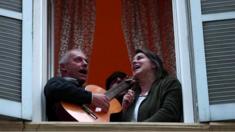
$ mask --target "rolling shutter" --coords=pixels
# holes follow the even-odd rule
[[[216,104],[231,103],[235,103],[235,48],[235,19],[231,19],[229,20],[223,20],[207,22],[203,23],[204,34],[205,46],[206,59],[207,71],[208,84],[209,92],[209,102],[211,105]]]
[[[32,115],[32,96],[31,89],[32,59],[32,0],[1,0],[0,3],[0,105],[5,107],[0,108],[0,114],[6,116],[26,119],[30,120]]]
[[[234,113],[235,105],[235,0],[202,0],[200,1],[191,1],[191,16],[192,22],[193,42],[194,58],[195,66],[196,78],[198,105],[199,113],[199,117],[200,121],[204,121],[225,120],[235,119],[235,111]]]
[[[6,17],[0,16],[0,98],[6,99],[14,101],[21,102],[21,61],[22,56],[21,54],[22,48],[21,43],[22,45],[22,37],[21,39],[22,31],[21,25],[22,25],[20,20],[13,19]]]

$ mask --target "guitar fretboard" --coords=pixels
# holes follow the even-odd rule
[[[117,86],[112,88],[108,90],[105,94],[109,99],[110,100],[117,96],[118,94],[122,92],[131,87],[132,84],[131,81],[122,81],[122,82],[117,85]]]

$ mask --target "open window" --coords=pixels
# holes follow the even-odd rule
[[[94,68],[97,71],[105,72],[109,67],[107,66],[117,65],[119,60],[127,60],[127,64],[119,65],[115,69],[123,69],[120,67],[129,67],[130,63],[128,59],[132,59],[135,49],[140,48],[147,48],[157,53],[163,60],[164,65],[170,74],[176,75],[176,63],[173,25],[172,4],[170,0],[165,1],[161,0],[135,1],[125,1],[125,0],[116,2],[102,1],[102,2],[93,0],[87,1],[81,1],[73,0],[69,1],[63,0],[58,1],[54,0],[50,2],[52,3],[51,21],[52,31],[48,34],[52,34],[51,39],[52,56],[54,64],[52,69],[54,75],[58,75],[58,61],[63,54],[68,50],[74,48],[81,48],[91,59],[91,65],[90,69]],[[108,74],[101,76],[102,72],[96,80],[105,80]],[[102,63],[103,67],[99,69],[99,63]],[[122,56],[122,51],[123,49],[126,56]],[[123,47],[119,48],[115,45],[123,45]],[[92,65],[93,61],[97,61],[96,65]],[[101,56],[104,61],[95,56]],[[131,74],[130,70],[124,70]],[[116,33],[120,31],[120,35]],[[113,36],[109,34],[116,34]],[[111,61],[111,59],[115,60],[117,61]],[[112,54],[117,53],[118,55]],[[99,24],[103,22],[104,24]],[[115,8],[115,10],[111,9]],[[111,30],[107,29],[111,28]],[[88,77],[94,76],[92,75]]]
[[[181,2],[168,0],[158,0],[136,1],[121,1],[121,5],[117,5],[113,4],[114,8],[118,7],[121,13],[117,22],[121,23],[119,27],[122,33],[122,36],[117,35],[116,37],[120,37],[121,39],[112,41],[109,43],[102,42],[96,43],[96,31],[95,30],[100,28],[96,22],[100,22],[100,19],[108,20],[105,15],[100,15],[100,6],[106,6],[104,9],[108,9],[107,4],[99,4],[106,1],[83,1],[50,0],[51,5],[49,9],[50,21],[48,29],[53,29],[49,31],[50,41],[49,39],[51,49],[49,58],[51,66],[50,67],[50,75],[53,76],[58,74],[58,58],[68,49],[76,47],[82,48],[87,54],[92,56],[92,53],[97,54],[97,47],[106,54],[102,56],[108,57],[112,57],[111,52],[114,51],[106,48],[109,47],[115,47],[115,44],[119,42],[124,46],[126,58],[130,59],[134,49],[145,47],[150,48],[161,56],[165,65],[170,73],[178,77],[182,84],[183,89],[184,119],[185,122],[194,122],[194,112],[191,77],[191,67],[188,34],[188,10],[186,1]],[[96,66],[94,65],[90,67],[96,69],[92,71],[97,71],[100,73],[93,73],[93,75],[100,75],[105,72],[104,69],[99,69],[96,62]],[[101,27],[101,32],[97,35],[104,34],[112,34],[112,32],[103,32],[107,29]],[[108,74],[106,73],[103,77],[99,77],[98,79],[103,81]],[[98,82],[102,85],[97,79],[91,80],[89,82],[96,83]],[[104,21],[104,25],[108,27],[108,23],[113,23],[110,21]],[[111,12],[111,10],[106,10],[106,12]],[[110,39],[113,37],[108,37],[105,39]],[[130,70],[125,70],[130,74]],[[119,51],[119,48],[114,49]],[[94,60],[89,60],[93,63]],[[101,35],[100,38],[105,37]]]

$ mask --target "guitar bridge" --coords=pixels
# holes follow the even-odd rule
[[[91,109],[90,111],[90,108],[85,105],[82,105],[82,109],[89,115],[94,119],[97,120],[95,119],[99,119],[98,118],[94,113]]]

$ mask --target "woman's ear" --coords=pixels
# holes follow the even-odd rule
[[[156,69],[156,65],[152,62],[151,63],[151,67],[152,69]]]

